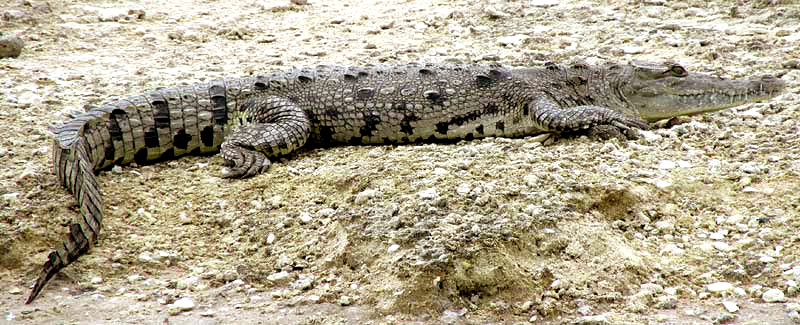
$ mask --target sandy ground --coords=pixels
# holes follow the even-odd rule
[[[20,57],[0,59],[0,275],[0,323],[19,324],[191,324],[488,323],[669,324],[798,324],[800,268],[800,72],[800,7],[795,1],[411,1],[314,1],[301,7],[284,1],[7,1],[0,4],[0,32],[17,34],[27,43]],[[31,306],[22,304],[48,252],[66,234],[65,224],[78,215],[74,199],[59,186],[53,174],[47,126],[90,104],[163,86],[326,63],[349,65],[410,62],[499,62],[509,65],[539,65],[547,61],[565,63],[579,60],[589,62],[644,60],[681,62],[692,70],[739,78],[767,74],[780,75],[790,85],[783,95],[771,101],[680,120],[678,124],[656,128],[634,141],[569,139],[543,147],[535,138],[474,140],[450,144],[308,148],[276,162],[266,174],[247,180],[222,180],[220,157],[189,157],[148,166],[123,166],[99,175],[107,206],[104,233],[92,252],[60,273]]]

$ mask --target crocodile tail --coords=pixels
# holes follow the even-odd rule
[[[84,135],[84,129],[97,119],[95,115],[87,114],[77,117],[64,125],[51,129],[55,137],[54,154],[55,172],[60,182],[76,197],[80,210],[80,216],[69,225],[69,233],[66,239],[51,252],[26,302],[27,305],[34,300],[50,279],[62,269],[76,260],[88,251],[97,239],[100,231],[103,214],[103,204],[90,153],[98,148],[91,148],[90,142]]]

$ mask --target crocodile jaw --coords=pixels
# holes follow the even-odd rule
[[[783,80],[769,76],[756,80],[727,80],[707,75],[695,73],[690,73],[684,77],[668,77],[651,80],[638,80],[632,81],[624,95],[627,102],[635,108],[641,118],[649,121],[653,121],[683,115],[690,115],[716,111],[748,103],[763,101],[776,96],[781,92],[785,85]]]

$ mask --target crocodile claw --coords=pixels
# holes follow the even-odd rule
[[[262,153],[257,151],[241,149],[237,151],[237,156],[232,159],[225,159],[225,166],[231,166],[232,168],[222,174],[222,178],[249,178],[257,175],[267,170],[272,162]]]

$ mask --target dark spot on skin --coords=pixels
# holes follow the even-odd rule
[[[333,136],[333,128],[329,126],[323,126],[319,127],[319,136],[321,141],[327,143],[328,143],[332,142]]]
[[[127,115],[124,110],[119,109],[115,109],[110,113],[110,117],[107,123],[107,127],[112,140],[117,141],[123,141],[122,131],[119,125],[119,120],[127,119]]]
[[[413,121],[417,121],[420,119],[415,114],[411,113],[409,114],[405,114],[403,118],[400,123],[401,131],[402,132],[408,135],[409,135],[413,134],[414,130],[414,128],[409,124]]]
[[[358,74],[359,77],[365,77],[369,76],[369,73],[366,71],[359,71]]]
[[[212,147],[214,143],[213,141],[214,136],[214,132],[212,127],[210,126],[205,126],[201,131],[201,141],[205,147]]]
[[[522,111],[524,116],[528,116],[530,112],[529,111],[529,106],[527,103],[523,105],[523,111]]]
[[[484,128],[483,124],[480,125],[476,127],[476,132],[480,134],[481,135],[485,134],[484,133]]]
[[[486,75],[476,75],[476,82],[477,88],[481,89],[490,87],[496,81],[490,77]]]
[[[115,148],[113,144],[110,144],[106,146],[104,153],[104,160],[113,160],[114,158],[115,152]]]
[[[428,90],[423,93],[424,97],[429,100],[434,101],[435,101],[441,97],[441,95],[438,91],[432,90]]]
[[[268,81],[266,76],[260,75],[256,77],[256,80],[254,84],[254,88],[257,90],[264,90],[268,89]]]
[[[502,131],[504,131],[505,125],[503,121],[498,121],[496,124],[496,129]]]
[[[494,104],[486,104],[488,105],[484,106],[484,110],[483,113],[488,115],[491,114],[495,114],[500,111],[499,110],[498,106]]]
[[[297,78],[297,80],[301,83],[308,83],[313,81],[313,78],[305,75],[299,75]]]
[[[347,143],[351,145],[361,145],[362,143],[362,137],[350,137],[352,138],[348,139]]]
[[[440,122],[435,125],[436,127],[436,132],[440,133],[441,134],[447,134],[449,123],[445,122]]]
[[[469,141],[474,140],[474,136],[473,133],[469,133],[464,136],[465,141],[466,140]]]
[[[163,152],[159,158],[159,159],[164,160],[170,160],[174,158],[174,149],[172,148],[170,148]]]
[[[426,76],[433,75],[434,73],[431,69],[423,68],[419,70],[419,74],[422,75]]]
[[[183,129],[179,129],[175,134],[173,137],[173,143],[176,148],[180,149],[185,150],[188,148],[188,143],[192,140],[192,136],[186,133],[187,132]]]
[[[156,128],[150,128],[146,130],[145,130],[144,134],[145,146],[148,148],[156,148],[160,147],[158,134]]]
[[[372,98],[374,95],[374,89],[372,88],[361,88],[356,91],[356,98],[360,100],[366,100]]]
[[[344,80],[347,81],[355,81],[357,80],[357,76],[353,74],[349,73],[345,73],[343,76]]]
[[[483,107],[483,110],[477,111],[473,111],[467,114],[462,115],[455,118],[451,119],[450,124],[463,125],[468,122],[478,120],[481,116],[493,115],[500,111],[499,110],[498,106],[494,104],[488,104]]]
[[[306,111],[306,113],[310,122],[315,125],[320,123],[320,121],[318,118],[317,114],[314,113],[310,111]]]
[[[375,114],[368,114],[364,117],[365,125],[361,127],[360,131],[361,137],[367,137],[372,136],[373,131],[377,130],[377,126],[381,121],[379,115]]]
[[[324,111],[324,114],[332,120],[333,120],[337,119],[339,115],[338,111],[334,108],[329,108]]]
[[[549,61],[545,63],[544,66],[546,69],[552,71],[559,70],[559,66],[552,62],[550,62]]]
[[[137,164],[141,165],[145,165],[147,162],[147,156],[148,156],[146,148],[140,148],[134,155],[134,160]]]

